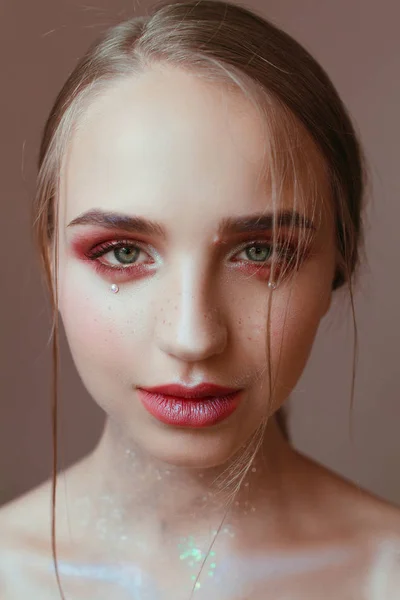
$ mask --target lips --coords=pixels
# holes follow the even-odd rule
[[[203,383],[193,387],[184,386],[177,384],[169,384],[148,388],[141,388],[151,393],[160,394],[188,399],[193,398],[216,397],[225,396],[240,391],[236,388],[224,387],[209,383]]]
[[[188,387],[175,384],[170,384],[148,388],[138,388],[138,396],[144,407],[153,417],[166,424],[181,427],[198,428],[212,426],[228,418],[237,408],[242,396],[242,390],[238,389],[219,386],[214,384],[203,383],[193,387]]]

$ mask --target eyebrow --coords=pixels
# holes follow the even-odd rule
[[[268,230],[273,230],[274,226],[283,227],[293,227],[301,229],[310,229],[316,232],[316,228],[312,221],[300,213],[291,211],[279,211],[274,218],[274,213],[260,213],[239,217],[228,217],[221,220],[218,229],[218,236],[223,237],[243,233],[251,233]],[[96,225],[108,229],[122,230],[131,233],[139,233],[151,236],[155,235],[163,239],[167,237],[166,230],[162,224],[139,216],[132,216],[122,213],[105,211],[98,209],[92,209],[73,219],[68,225],[68,227],[78,225]]]

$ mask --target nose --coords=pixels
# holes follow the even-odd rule
[[[181,268],[179,273],[170,281],[164,280],[163,294],[158,303],[158,311],[156,329],[156,335],[159,348],[164,352],[182,361],[188,362],[203,361],[211,356],[221,354],[226,347],[228,334],[226,325],[223,321],[220,308],[222,302],[218,295],[216,287],[212,279],[203,271],[188,264]]]

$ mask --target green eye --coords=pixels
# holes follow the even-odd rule
[[[140,252],[140,249],[134,246],[125,246],[114,249],[114,255],[117,260],[123,264],[130,264],[134,263],[137,259]]]
[[[273,251],[272,246],[263,244],[254,244],[249,246],[244,250],[250,260],[257,262],[264,262],[270,259],[272,255]]]

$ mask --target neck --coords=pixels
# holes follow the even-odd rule
[[[147,547],[159,547],[186,535],[204,536],[217,529],[228,510],[228,522],[236,525],[245,519],[251,521],[253,515],[259,521],[261,509],[272,525],[283,504],[282,499],[295,454],[276,425],[275,419],[271,419],[267,426],[263,440],[232,502],[232,494],[239,481],[229,483],[229,474],[235,457],[227,464],[203,470],[168,465],[144,453],[137,447],[124,441],[112,422],[107,421],[101,439],[92,454],[77,465],[71,477],[67,479],[70,519],[75,525],[74,539],[102,539],[108,544],[134,537],[146,540]]]

